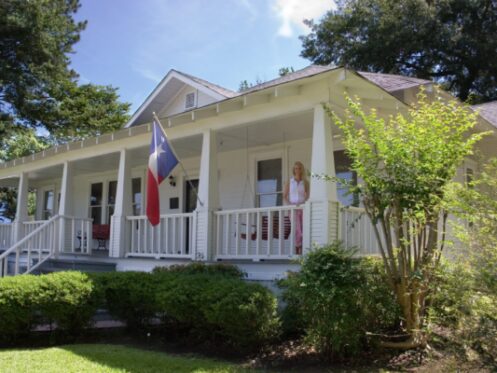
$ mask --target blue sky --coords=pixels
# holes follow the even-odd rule
[[[276,77],[280,67],[292,66],[296,69],[308,66],[309,61],[299,57],[301,46],[298,36],[309,31],[302,23],[303,18],[318,19],[333,6],[333,0],[81,0],[82,7],[75,18],[88,20],[88,25],[75,49],[75,54],[71,56],[72,66],[79,74],[81,83],[109,84],[119,88],[121,99],[132,103],[132,112],[137,108],[165,74],[172,68],[192,74],[234,90],[238,89],[240,81],[246,79],[253,82],[257,79],[266,80]]]

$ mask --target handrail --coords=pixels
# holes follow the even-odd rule
[[[193,216],[193,213],[177,213],[173,214],[164,214],[160,215],[160,218],[175,218],[182,217]],[[129,220],[141,220],[149,218],[145,215],[129,215],[131,216],[126,216],[126,219]]]
[[[8,249],[1,254],[0,255],[0,260],[4,259],[11,254],[20,246],[31,239],[36,234],[44,229],[57,219],[60,219],[61,216],[57,215],[55,215],[44,223],[44,224],[38,227],[20,240],[14,244]]]
[[[303,204],[299,206],[294,205],[274,206],[269,207],[247,208],[241,209],[223,210],[219,210],[214,212],[215,215],[221,215],[237,213],[250,213],[265,212],[269,210],[273,212],[278,211],[288,211],[294,209],[303,209],[304,205]]]

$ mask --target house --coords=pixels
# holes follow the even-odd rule
[[[18,203],[15,222],[0,224],[0,275],[32,272],[48,260],[68,258],[82,262],[115,263],[118,270],[150,270],[154,267],[193,261],[222,261],[238,264],[252,279],[275,279],[296,267],[295,235],[292,222],[298,208],[303,210],[304,231],[303,238],[304,252],[315,244],[325,244],[336,239],[342,239],[347,246],[358,246],[362,254],[377,254],[377,249],[371,225],[353,195],[346,194],[344,188],[315,178],[310,179],[310,199],[300,207],[282,205],[282,190],[295,161],[301,161],[312,173],[334,175],[351,179],[356,177],[350,170],[350,161],[344,153],[340,132],[330,121],[321,104],[326,102],[341,116],[346,108],[344,93],[359,97],[366,108],[376,108],[381,117],[404,111],[414,102],[421,86],[431,95],[434,86],[430,81],[394,75],[356,72],[345,68],[312,65],[306,68],[237,93],[185,73],[171,70],[120,131],[56,147],[36,154],[0,164],[0,186],[17,187]],[[153,112],[157,113],[177,154],[182,162],[160,186],[161,204],[160,225],[152,227],[144,215],[145,185]],[[491,130],[495,133],[478,144],[479,153],[485,158],[497,156],[497,102],[477,107],[481,111],[478,130]],[[479,170],[476,158],[466,160],[456,178],[462,181]],[[28,191],[36,191],[36,212],[34,217],[28,216]]]

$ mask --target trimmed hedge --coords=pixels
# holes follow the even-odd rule
[[[0,342],[13,342],[28,335],[34,326],[55,322],[59,331],[76,335],[89,324],[92,317],[95,313],[98,301],[97,291],[87,275],[77,272],[66,272],[39,276],[29,275],[1,278],[0,283]]]
[[[255,349],[276,336],[279,329],[279,320],[277,314],[277,301],[274,295],[266,288],[258,284],[250,283],[231,277],[202,274],[189,274],[171,277],[161,284],[157,299],[160,311],[169,318],[181,323],[202,338],[223,342],[243,350]]]
[[[114,318],[124,321],[130,329],[139,330],[149,327],[152,320],[159,318],[170,322],[163,324],[164,335],[168,335],[168,326],[179,326],[206,340],[235,347],[240,350],[251,350],[257,348],[278,334],[279,326],[276,297],[265,287],[242,280],[244,274],[235,267],[226,265],[207,265],[194,263],[186,266],[174,266],[168,269],[155,269],[153,273],[139,272],[114,272],[88,275],[77,272],[63,272],[40,276],[26,275],[0,279],[0,342],[11,343],[27,336],[35,326],[55,322],[59,330],[76,335],[88,325],[97,308],[106,308]]]

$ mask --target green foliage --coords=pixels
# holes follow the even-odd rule
[[[468,185],[455,184],[451,186],[448,205],[452,212],[465,223],[454,222],[453,225],[459,239],[464,245],[464,253],[471,267],[479,269],[475,274],[481,290],[497,294],[497,159],[491,159]]]
[[[62,272],[60,273],[40,276],[28,275],[4,278],[0,279],[0,330],[0,342],[12,342],[28,335],[33,326],[55,321],[60,331],[76,335],[88,325],[96,309],[97,303],[94,286],[86,275],[76,272]]]
[[[245,273],[237,267],[233,265],[217,263],[213,264],[207,264],[199,262],[195,262],[187,265],[174,265],[167,267],[155,267],[153,271],[155,273],[171,273],[194,274],[205,274],[218,275],[236,278],[245,278]]]
[[[8,160],[27,155],[53,145],[104,133],[121,127],[127,119],[128,104],[120,103],[115,88],[90,84],[78,85],[76,72],[70,69],[70,53],[73,53],[73,45],[79,40],[80,34],[86,26],[86,22],[76,22],[73,18],[80,6],[79,0],[34,0],[30,1],[6,0],[0,3],[0,160]]]
[[[497,349],[497,293],[489,291],[481,286],[479,267],[473,267],[467,260],[461,259],[456,261],[446,261],[440,267],[436,274],[436,280],[433,285],[438,287],[432,298],[432,306],[430,310],[430,318],[432,322],[452,328],[458,340],[464,344],[468,345],[491,358],[497,363],[497,357],[495,353]]]
[[[150,325],[150,322],[156,315],[158,308],[156,301],[156,294],[158,283],[158,278],[149,273],[141,272],[111,272],[107,273],[91,274],[96,287],[100,291],[102,298],[102,307],[106,308],[113,317],[126,323],[127,327],[131,330],[135,331]]]
[[[157,294],[160,312],[176,322],[181,323],[197,335],[205,339],[215,340],[232,345],[239,349],[253,350],[259,348],[262,344],[275,337],[279,324],[276,312],[277,308],[276,299],[269,290],[257,284],[248,283],[240,279],[227,276],[219,276],[210,274],[186,274],[178,272],[167,275],[168,281],[162,282]]]
[[[303,258],[301,271],[290,276],[281,284],[284,289],[284,300],[288,303],[284,313],[290,313],[292,318],[285,316],[283,320],[298,321],[297,325],[302,329],[308,342],[327,357],[338,357],[359,352],[364,348],[366,333],[378,333],[391,328],[398,322],[399,312],[392,293],[386,285],[383,272],[378,262],[372,259],[354,259],[352,251],[343,249],[339,242],[330,246],[316,249]]]
[[[337,3],[337,9],[329,11],[319,22],[307,21],[312,30],[309,35],[301,37],[303,47],[301,56],[319,64],[332,64],[349,66],[355,69],[374,72],[395,73],[436,80],[462,100],[490,101],[497,99],[497,40],[487,36],[497,33],[497,5],[496,1],[480,0],[469,1],[451,0],[345,0]]]
[[[422,89],[417,104],[408,109],[408,115],[398,114],[385,119],[374,110],[366,114],[360,103],[346,97],[349,110],[344,121],[327,107],[329,114],[344,134],[343,142],[347,153],[353,161],[352,168],[362,181],[351,190],[360,194],[367,214],[373,223],[377,240],[383,260],[388,282],[395,294],[398,303],[402,310],[405,328],[410,339],[403,343],[403,348],[422,346],[426,344],[425,336],[422,332],[426,310],[426,299],[430,290],[430,282],[445,244],[445,237],[447,189],[456,173],[457,168],[467,156],[472,154],[474,146],[486,133],[471,133],[477,122],[477,114],[454,100],[448,102],[437,96],[430,100]]]

